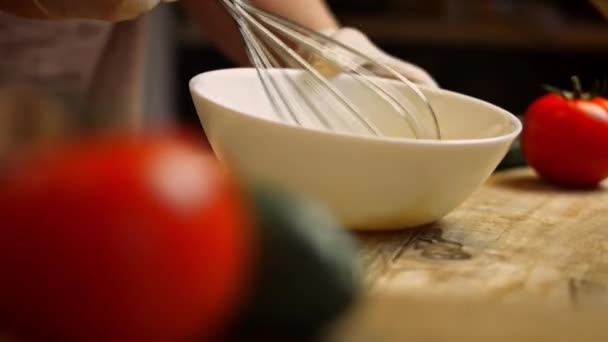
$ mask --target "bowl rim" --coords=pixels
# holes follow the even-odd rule
[[[420,85],[416,86],[422,91],[428,93],[432,92],[463,99],[471,102],[475,102],[481,105],[492,108],[510,121],[512,128],[511,132],[496,136],[483,138],[442,140],[404,137],[393,137],[369,135],[365,135],[327,130],[322,130],[294,125],[261,117],[256,115],[232,108],[228,105],[216,101],[204,95],[197,86],[201,81],[211,76],[215,76],[218,74],[231,74],[247,72],[250,73],[255,72],[255,68],[249,67],[237,67],[235,68],[223,68],[200,73],[192,77],[188,83],[191,95],[199,97],[204,100],[217,106],[228,110],[235,114],[245,117],[250,120],[260,121],[273,126],[332,137],[336,137],[352,139],[369,142],[376,142],[396,144],[408,144],[432,146],[465,145],[474,145],[489,144],[515,140],[522,133],[523,127],[522,121],[516,116],[510,112],[496,105],[484,100],[468,95],[442,88],[437,88]]]

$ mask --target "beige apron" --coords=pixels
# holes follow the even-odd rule
[[[144,59],[144,18],[117,24],[88,20],[73,20],[57,22],[19,18],[0,11],[0,87],[4,89],[17,87],[47,90],[86,102],[86,110],[117,124],[136,126],[141,120]]]

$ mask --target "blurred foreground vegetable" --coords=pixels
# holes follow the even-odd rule
[[[237,187],[212,156],[184,140],[173,137],[112,137],[24,154],[4,170],[0,184],[0,329],[19,339],[39,341],[177,341],[217,332],[228,316],[235,313],[249,271],[252,249],[249,213]]]
[[[77,143],[58,145],[54,148],[22,150],[0,172],[0,331],[20,341],[203,341],[224,335],[249,337],[253,334],[277,334],[290,337],[315,335],[345,312],[355,300],[360,287],[354,245],[350,237],[323,208],[268,187],[244,188],[221,165],[209,150],[183,137],[162,134],[133,137],[123,136],[90,137]]]
[[[252,199],[254,204],[260,235],[259,247],[260,255],[252,295],[239,318],[229,333],[239,341],[258,336],[288,341],[314,341],[333,322],[347,312],[357,302],[362,285],[356,246],[348,234],[323,207],[315,203],[281,191],[269,185],[252,188]]]

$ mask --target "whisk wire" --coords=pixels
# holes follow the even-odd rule
[[[301,56],[288,46],[284,41],[279,38],[272,32],[261,24],[247,12],[235,6],[236,11],[240,14],[242,19],[244,19],[256,30],[260,31],[263,37],[265,37],[269,43],[275,47],[280,54],[287,54],[285,60],[294,61],[300,68],[304,68],[308,72],[313,75],[315,80],[319,82],[326,89],[333,94],[334,98],[338,100],[352,115],[359,119],[364,126],[376,135],[380,134],[380,132],[371,121],[367,119],[362,115],[346,100],[344,95],[334,86],[330,83],[314,68]],[[243,2],[236,0],[235,2],[242,4]],[[282,97],[287,97],[285,92]],[[246,7],[251,8],[247,5],[242,5]]]
[[[392,68],[377,61],[351,47],[325,35],[278,16],[255,7],[245,0],[221,0],[237,22],[244,39],[248,56],[258,71],[261,81],[274,109],[281,118],[286,119],[285,111],[289,112],[290,120],[299,125],[306,125],[305,121],[315,120],[324,127],[337,130],[335,120],[354,129],[353,125],[379,136],[382,133],[371,120],[353,105],[354,98],[349,101],[332,80],[339,75],[350,77],[363,86],[391,108],[410,127],[416,138],[432,136],[441,139],[440,127],[433,108],[423,93],[410,81]],[[395,82],[391,88],[390,83],[371,71],[371,67],[383,71],[412,92],[413,98],[421,101],[417,106]],[[416,115],[418,109],[427,110],[432,120],[430,132],[426,131]],[[286,42],[290,40],[296,44],[297,52]],[[295,73],[293,69],[303,70],[303,73]],[[329,111],[340,115],[328,115]],[[314,101],[306,93],[313,95]],[[282,35],[287,41],[277,36]]]
[[[277,91],[277,87],[272,78],[269,78],[265,70],[269,62],[264,55],[259,53],[258,46],[258,40],[248,27],[245,21],[238,15],[238,11],[235,5],[230,0],[224,0],[223,3],[229,14],[231,14],[237,24],[243,38],[246,52],[253,65],[257,66],[256,69],[259,78],[270,102],[277,115],[285,119],[284,111],[280,110],[278,100],[283,98],[279,96],[272,96],[274,95],[272,90]],[[283,103],[296,124],[300,124],[297,119],[297,118],[287,104]]]
[[[327,118],[321,114],[321,109],[318,108],[319,100],[316,105],[305,93],[292,78],[288,76],[288,71],[284,69],[280,69],[281,65],[272,55],[262,43],[258,46],[263,52],[263,54],[267,55],[272,62],[272,65],[276,68],[273,72],[281,75],[284,82],[287,82],[298,94],[299,101],[293,101],[296,105],[300,102],[303,101],[312,112],[314,117],[321,125],[332,128],[336,128]],[[318,97],[323,95],[318,92],[317,88],[311,85],[310,81],[305,78],[301,78],[304,84],[308,86],[308,88],[314,91]],[[300,113],[305,113],[305,108],[300,105]],[[287,63],[292,67],[298,67],[292,63],[291,63]],[[288,101],[288,97],[284,96],[284,101]],[[296,118],[299,124],[303,124],[297,118]],[[304,116],[305,118],[310,119],[310,116]]]
[[[283,69],[278,69],[282,66],[268,50],[251,31],[248,26],[244,25],[242,31],[246,39],[246,44],[253,62],[258,68],[258,72],[264,83],[265,90],[270,93],[274,93],[271,90],[282,96],[269,96],[273,106],[278,113],[279,116],[283,116],[283,111],[279,109],[279,105],[276,100],[276,97],[280,99],[283,105],[289,112],[292,120],[299,125],[305,125],[296,113],[305,114],[305,109],[299,101],[289,101],[290,97],[284,95],[290,92],[283,90],[279,90],[284,87],[279,86],[278,83],[283,83],[270,76],[268,69],[273,68],[275,73],[282,75],[281,79],[292,87],[300,95],[300,100],[304,101],[312,111],[319,123],[327,127],[334,128],[330,122],[319,111],[309,98],[306,97],[293,79],[289,77]],[[310,119],[310,116],[302,115],[304,120]]]
[[[380,86],[376,80],[377,78],[373,73],[363,67],[364,65],[374,60],[345,45],[334,41],[321,34],[264,11],[245,3],[244,5],[249,10],[259,16],[266,24],[271,26],[285,34],[294,40],[300,42],[300,47],[304,46],[311,50],[318,56],[322,56],[342,71],[347,71],[365,76],[366,77],[353,76],[353,78],[362,83],[370,89],[383,100],[388,102],[395,111],[405,120],[408,125],[413,127],[414,136],[418,137],[416,132],[420,132],[422,128],[415,116],[410,114],[410,112],[404,104],[405,102],[411,107],[416,107],[410,100],[394,88],[392,94],[387,91],[388,85]],[[378,63],[373,64],[391,71],[390,74],[396,74],[398,78],[404,79],[418,95],[424,99],[429,109],[434,111],[422,93],[410,82],[397,72]],[[318,41],[328,41],[332,44],[349,52],[362,60],[357,62],[354,58],[346,58],[346,56],[337,53],[336,49],[329,49],[323,44]],[[308,38],[306,34],[314,37],[318,39]],[[438,122],[434,121],[434,125],[438,128]],[[432,116],[436,116],[433,111]]]

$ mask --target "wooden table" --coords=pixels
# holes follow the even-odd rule
[[[527,168],[498,172],[475,194],[457,210],[435,225],[414,230],[386,233],[358,234],[369,299],[354,310],[341,330],[348,338],[337,340],[358,341],[374,335],[375,340],[441,341],[480,340],[484,337],[494,341],[608,341],[608,184],[598,189],[586,191],[567,191],[543,183]]]

